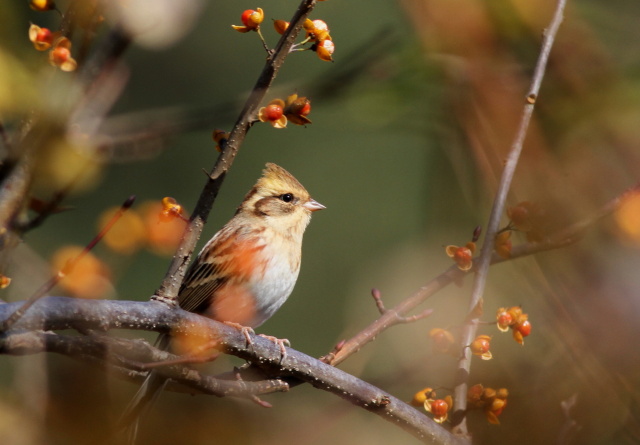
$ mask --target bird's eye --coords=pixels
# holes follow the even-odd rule
[[[294,198],[293,194],[289,193],[285,193],[287,194],[280,195],[279,198],[283,201],[287,203],[288,203],[292,202]]]

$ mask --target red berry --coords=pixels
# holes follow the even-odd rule
[[[501,326],[505,327],[510,325],[513,323],[513,319],[511,315],[507,312],[502,312],[498,317],[497,321],[499,326]]]
[[[51,43],[52,41],[52,34],[50,30],[46,28],[41,28],[38,32],[36,36],[36,41],[39,42],[44,42]]]
[[[471,349],[474,354],[481,355],[487,353],[490,349],[490,337],[485,335],[479,335],[471,344]]]
[[[268,105],[265,109],[265,115],[269,121],[275,121],[281,118],[283,114],[283,109],[281,106],[274,104],[270,104],[272,105]]]
[[[309,114],[311,110],[311,106],[309,102],[307,102],[301,109],[299,112],[300,115],[305,116]]]
[[[56,48],[52,50],[52,58],[53,62],[57,65],[59,65],[67,61],[71,57],[69,49],[63,47],[56,47]]]
[[[242,13],[241,18],[242,23],[246,26],[250,26],[249,24],[250,18],[252,14],[256,13],[256,11],[254,10],[249,9],[247,10],[246,10]]]
[[[515,329],[524,337],[530,335],[531,331],[531,323],[527,320],[524,321],[514,326],[514,330]]]
[[[469,249],[465,247],[461,247],[456,250],[454,258],[458,261],[462,262],[466,262],[472,259],[471,254],[471,253]]]
[[[437,399],[432,402],[431,403],[431,413],[436,417],[442,417],[446,415],[448,411],[449,407],[446,401],[442,399]]]

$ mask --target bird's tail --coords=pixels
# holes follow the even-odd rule
[[[156,372],[151,370],[145,380],[128,405],[120,419],[120,423],[123,437],[129,445],[135,445],[137,438],[138,430],[140,422],[154,404],[166,384],[167,380]],[[169,334],[161,334],[156,342],[156,348],[163,350],[167,350],[169,346],[170,338]]]

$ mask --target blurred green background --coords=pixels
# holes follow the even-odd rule
[[[228,220],[267,162],[275,162],[292,172],[327,210],[315,214],[305,236],[302,270],[295,291],[285,306],[257,331],[291,340],[293,347],[314,357],[327,353],[337,341],[355,334],[378,316],[369,290],[379,288],[388,307],[393,306],[451,265],[443,246],[469,242],[474,228],[486,222],[505,155],[513,138],[544,30],[556,3],[526,1],[418,0],[342,2],[320,2],[311,17],[327,21],[336,46],[335,63],[322,62],[310,51],[289,56],[266,100],[297,93],[311,98],[313,125],[276,130],[263,123],[252,128],[224,184],[203,236],[206,240]],[[640,357],[637,353],[640,240],[609,217],[596,224],[577,245],[492,267],[485,297],[485,319],[490,322],[497,307],[522,304],[534,327],[523,348],[488,325],[482,332],[493,335],[493,361],[472,364],[471,382],[509,389],[510,397],[499,426],[489,425],[480,412],[469,414],[474,443],[555,443],[567,422],[559,404],[577,393],[573,419],[582,427],[572,439],[560,443],[619,444],[640,442],[639,399]],[[193,15],[193,22],[158,23],[160,37],[184,24],[184,37],[168,45],[134,44],[123,57],[129,81],[109,114],[115,133],[186,124],[187,128],[155,145],[118,145],[98,184],[64,201],[74,209],[54,216],[28,235],[16,260],[8,299],[23,299],[47,277],[45,264],[62,245],[87,243],[95,233],[100,214],[135,193],[139,202],[171,196],[191,210],[217,155],[210,134],[214,128],[229,129],[264,63],[265,55],[257,35],[232,32],[244,9],[262,7],[267,15],[263,32],[271,46],[277,41],[270,19],[289,19],[297,2],[269,0],[261,4],[246,2],[203,2]],[[636,182],[640,173],[639,4],[636,0],[570,2],[556,43],[508,204],[533,200],[546,209],[550,226],[555,229],[586,217]],[[142,434],[149,443],[304,443],[417,443],[399,428],[312,387],[303,386],[264,398],[275,406],[266,410],[247,402],[170,394],[163,395]],[[109,443],[107,429],[136,389],[132,384],[109,378],[108,392],[98,371],[63,357],[0,358],[2,380],[0,436],[2,443],[30,444]],[[448,327],[455,335],[466,313],[471,279],[460,286],[451,286],[428,301],[435,314],[418,323],[393,327],[340,367],[406,400],[424,386],[451,388],[455,359],[432,354],[427,332],[434,327]],[[0,87],[0,115],[9,129],[15,129],[32,104],[54,111],[72,75],[53,75],[45,54],[34,51],[26,36],[29,22],[54,28],[60,22],[57,13],[33,13],[25,0],[0,5],[1,79],[21,88]],[[147,300],[162,279],[170,259],[143,251],[125,258],[100,245],[95,253],[111,267],[116,299]],[[50,393],[46,396],[33,388],[48,375]],[[239,361],[222,359],[211,365],[215,373]],[[525,240],[514,233],[514,244]]]

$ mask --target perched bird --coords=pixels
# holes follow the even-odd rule
[[[233,217],[204,247],[188,271],[178,297],[179,306],[188,311],[199,313],[216,320],[230,322],[253,328],[262,324],[274,314],[290,295],[296,282],[300,268],[303,233],[310,221],[312,212],[326,208],[311,198],[305,188],[286,170],[268,162],[262,176],[246,196]]]
[[[311,213],[326,207],[312,199],[306,189],[285,169],[273,163],[267,163],[262,176],[246,196],[233,217],[203,248],[187,272],[178,296],[178,304],[185,310],[201,314],[215,320],[239,325],[248,328],[258,327],[271,317],[287,299],[293,290],[300,270],[302,241],[304,232],[311,219]],[[130,443],[135,442],[138,420],[142,412],[159,393],[165,383],[164,379],[152,372],[147,378],[123,415],[124,422],[129,423],[128,434]],[[170,341],[170,335],[162,335],[158,342],[158,347],[167,348]]]

